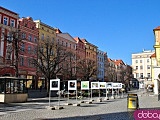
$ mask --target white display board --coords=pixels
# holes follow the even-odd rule
[[[99,82],[91,82],[91,89],[99,89]]]
[[[50,90],[60,90],[60,79],[51,79],[50,82]]]
[[[112,83],[113,90],[114,89],[118,89],[122,88],[122,83]]]
[[[77,81],[75,80],[69,80],[68,83],[68,90],[77,90]]]
[[[81,90],[89,90],[89,81],[81,81]]]
[[[99,82],[99,89],[106,89],[106,82]]]
[[[112,84],[114,83],[110,82],[107,82],[106,85],[107,90],[108,89],[112,89]]]

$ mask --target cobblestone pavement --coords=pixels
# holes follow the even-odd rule
[[[97,102],[96,99],[98,98],[92,98],[96,100],[91,104],[84,103],[80,103],[80,106],[66,105],[63,104],[67,102],[67,98],[63,99],[62,98],[59,105],[64,107],[64,109],[58,110],[50,110],[45,107],[49,106],[49,102],[48,98],[34,99],[30,99],[30,101],[23,103],[2,104],[0,104],[0,120],[51,120],[55,119],[66,120],[133,120],[133,111],[128,111],[127,106],[127,94],[122,98],[111,99],[106,101],[105,102],[102,98],[102,102]],[[140,108],[151,109],[160,109],[160,102],[156,96],[144,93],[142,92],[144,91],[135,90],[130,92],[131,93],[137,93],[138,95]],[[56,106],[59,104],[58,99],[59,98],[51,98],[50,106]],[[75,99],[69,99],[69,102],[74,103],[76,103]],[[89,98],[85,99],[88,100],[88,99]]]

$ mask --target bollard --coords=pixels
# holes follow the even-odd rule
[[[128,94],[127,99],[127,106],[128,110],[135,110],[139,108],[139,103],[137,94]]]

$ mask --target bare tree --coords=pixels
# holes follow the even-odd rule
[[[14,58],[13,62],[10,63],[10,65],[15,67],[15,76],[18,77],[19,75],[18,65],[19,61],[19,54],[18,56],[20,49],[20,45],[22,41],[21,33],[20,30],[16,29],[17,30],[13,30],[9,31],[7,35],[5,33],[4,36],[4,40],[8,41],[7,42],[7,52],[6,50],[7,54],[6,52],[7,57],[6,58],[7,60],[11,60],[11,54],[15,54],[15,58]]]
[[[52,41],[48,39],[44,40],[41,40],[39,43],[38,50],[37,48],[38,57],[37,59],[33,58],[33,63],[37,68],[40,73],[44,76],[48,83],[47,89],[49,92],[50,80],[51,79],[55,79],[57,74],[62,70],[63,64],[62,64],[67,57],[69,56],[69,52],[63,47],[59,45],[57,45],[55,41],[52,40]]]
[[[74,53],[70,52],[70,55],[69,53],[67,58],[66,58],[64,63],[63,64],[62,72],[64,80],[65,79],[76,79],[76,57]]]
[[[88,81],[91,79],[89,78],[95,77],[97,73],[97,69],[96,62],[91,60],[79,60],[77,63],[77,73],[81,75],[82,76],[82,80],[86,80]]]

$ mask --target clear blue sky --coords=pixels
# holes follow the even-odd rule
[[[91,43],[99,47],[99,49],[108,53],[108,57],[112,59],[121,59],[127,64],[131,65],[131,54],[133,53],[140,52],[144,49],[149,50],[153,50],[154,38],[153,29],[160,25],[160,0],[0,0],[0,5],[17,13],[22,17],[31,16],[35,20],[39,19],[43,22],[53,27],[57,27],[63,32],[68,32],[71,36],[76,37],[85,38]]]

